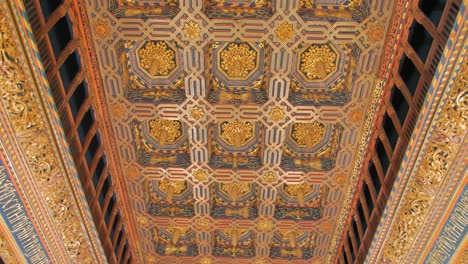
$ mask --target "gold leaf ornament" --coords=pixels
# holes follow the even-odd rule
[[[224,141],[233,146],[240,147],[246,144],[253,136],[254,129],[253,128],[253,124],[249,122],[244,122],[237,120],[233,121],[227,122],[221,125],[221,137]]]
[[[149,121],[149,125],[150,133],[153,138],[157,140],[160,145],[164,145],[167,143],[174,143],[181,135],[181,126],[180,122],[173,120],[156,119]]]
[[[143,48],[138,51],[141,66],[146,70],[153,76],[166,76],[175,68],[176,64],[175,52],[163,41],[150,41],[145,44]]]
[[[225,71],[229,77],[238,78],[246,78],[256,67],[257,55],[256,51],[251,49],[248,44],[244,43],[230,43],[226,49],[222,50],[220,54],[221,62],[221,69]]]
[[[330,73],[336,71],[336,60],[337,56],[335,52],[327,45],[311,45],[306,51],[301,54],[300,70],[304,73],[309,80],[322,80],[326,78]]]
[[[310,123],[297,123],[293,125],[292,132],[292,138],[298,145],[303,146],[305,145],[310,150],[312,147],[323,139],[325,132],[325,127],[323,124],[316,122]]]

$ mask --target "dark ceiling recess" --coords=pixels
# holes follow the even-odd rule
[[[96,92],[90,86],[90,76],[89,69],[85,65],[84,59],[86,52],[80,40],[74,37],[80,24],[78,16],[71,7],[71,1],[51,0],[26,0],[25,4],[39,50],[58,110],[87,199],[109,263],[131,263],[132,255],[117,192],[115,190],[115,184],[112,179],[113,165],[106,154],[106,148],[107,140],[102,137],[100,121],[92,94]]]
[[[351,216],[348,220],[342,234],[336,259],[336,263],[363,263],[368,251],[394,182],[419,113],[432,80],[461,4],[461,0],[422,0],[412,4],[403,28],[401,50],[396,52],[396,62],[391,70],[391,77],[387,81],[384,93],[384,103],[380,106],[378,124],[377,129],[373,131],[368,149],[369,153],[364,161],[362,179],[359,183],[357,189],[362,191],[356,193],[354,199],[355,203],[351,211]]]

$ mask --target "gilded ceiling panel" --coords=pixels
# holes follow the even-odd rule
[[[392,1],[342,0],[293,1],[239,0],[132,1],[114,0],[97,5],[91,1],[87,7],[101,76],[104,81],[105,102],[109,107],[109,124],[116,142],[132,211],[135,215],[140,263],[154,263],[164,261],[171,263],[222,263],[226,261],[241,259],[266,263],[327,263],[331,257],[343,224],[343,209],[349,202],[357,175],[351,174],[359,157],[358,145],[367,137],[370,127],[364,122],[366,114],[372,115],[371,101],[378,92],[376,73],[383,50],[383,41],[392,9]]]

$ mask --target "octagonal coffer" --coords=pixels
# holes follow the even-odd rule
[[[126,97],[131,101],[137,103],[141,102],[157,104],[162,103],[178,103],[182,102],[186,99],[185,90],[185,78],[186,74],[183,68],[183,53],[180,47],[176,41],[170,41],[150,40],[148,41],[121,41],[117,43],[116,50],[119,57],[119,62],[121,69],[122,79]]]
[[[305,0],[300,0],[297,12],[299,16],[306,21],[325,20],[332,22],[339,21],[362,21],[369,15],[370,11],[369,4],[369,0],[349,0],[327,1]]]
[[[276,201],[274,217],[279,220],[286,220],[288,219],[297,221],[304,220],[319,220],[322,216],[322,210],[325,204],[329,190],[329,189],[326,185],[302,183],[303,184],[284,184],[278,188],[278,192]]]
[[[162,256],[198,256],[198,246],[196,242],[196,234],[194,230],[188,227],[156,227],[152,229],[153,241],[157,253]]]
[[[293,58],[293,64],[296,66],[292,69],[289,101],[294,105],[309,105],[320,106],[324,105],[333,106],[340,106],[345,104],[350,100],[351,92],[353,88],[353,81],[357,76],[355,75],[356,65],[361,49],[355,45],[339,45],[331,43],[315,44],[304,45],[304,43],[299,46],[297,53]]]
[[[235,219],[253,219],[259,216],[258,215],[257,184],[253,183],[238,182],[234,181],[229,183],[214,183],[212,186],[212,209],[211,213],[214,218]]]
[[[253,170],[261,167],[263,163],[262,159],[264,146],[264,129],[260,122],[255,122],[239,120],[230,120],[228,121],[223,121],[212,124],[209,131],[211,141],[209,150],[210,152],[210,166],[213,168],[247,169]]]
[[[300,171],[325,171],[333,168],[338,150],[343,127],[338,124],[328,124],[317,122],[311,122],[307,123],[292,123],[286,130],[286,140],[283,149],[283,154],[280,166],[285,170]]]
[[[193,187],[187,181],[179,180],[171,180],[165,179],[163,180],[148,180],[144,182],[144,187],[147,194],[147,211],[150,215],[155,216],[184,217],[194,217],[194,210]]]
[[[271,47],[263,42],[239,42],[210,42],[205,49],[206,58],[205,73],[207,84],[207,100],[214,105],[219,104],[232,104],[236,105],[247,104],[264,104],[267,100],[267,95],[266,91],[271,73],[270,67],[271,61]]]
[[[184,168],[190,166],[190,159],[189,144],[187,134],[187,128],[185,124],[178,120],[156,119],[150,119],[152,120],[143,121],[133,120],[133,129],[137,154],[137,159],[139,163],[146,166],[171,167],[180,167]]]

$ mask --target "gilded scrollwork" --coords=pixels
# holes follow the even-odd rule
[[[27,83],[24,83],[27,79],[21,64],[18,58],[19,56],[17,49],[12,38],[10,29],[5,17],[0,17],[0,98],[4,106],[9,113],[12,122],[15,128],[18,132],[33,129],[40,129],[43,125],[38,110],[31,93],[27,91],[29,88]]]
[[[24,142],[23,145],[24,150],[30,162],[32,170],[36,176],[37,179],[43,181],[49,181],[53,175],[57,167],[56,161],[53,155],[49,155],[54,152],[46,137],[41,135],[41,136],[31,138],[31,140]]]
[[[383,251],[383,263],[398,263],[403,261],[419,231],[419,230],[431,207],[438,191],[448,171],[454,157],[457,153],[463,136],[466,132],[466,128],[468,123],[468,109],[465,104],[468,98],[468,61],[465,60],[455,81],[455,84],[447,101],[435,126],[434,135],[428,145],[428,150],[422,161],[414,181],[409,188],[409,191],[401,211],[398,215],[396,223],[391,232],[386,245]]]

